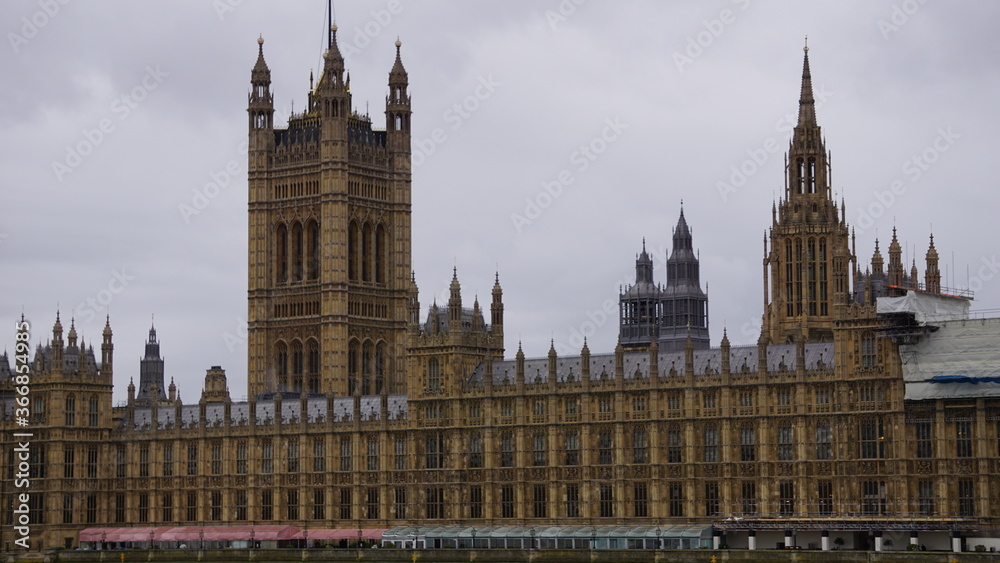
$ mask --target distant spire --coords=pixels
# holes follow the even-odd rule
[[[815,103],[813,95],[808,55],[808,46],[806,42],[804,49],[804,56],[802,80],[800,98],[800,104],[798,120],[798,125],[816,126]]]

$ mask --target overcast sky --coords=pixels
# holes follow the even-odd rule
[[[644,236],[656,262],[655,280],[665,281],[664,261],[681,202],[701,256],[701,282],[709,288],[711,337],[716,346],[726,325],[733,343],[755,343],[762,310],[762,238],[771,221],[771,201],[783,193],[783,156],[797,108],[804,36],[808,35],[818,118],[832,155],[834,190],[846,199],[848,221],[857,229],[858,259],[869,262],[877,232],[886,247],[895,222],[908,262],[917,256],[920,274],[931,228],[946,271],[944,284],[977,289],[973,309],[1000,309],[997,160],[1000,77],[996,31],[1000,4],[981,2],[900,1],[770,2],[751,0],[608,2],[595,0],[434,2],[340,1],[334,8],[356,108],[384,127],[384,99],[398,35],[413,98],[413,262],[424,314],[434,298],[445,302],[453,265],[457,267],[467,306],[477,293],[486,307],[497,267],[504,291],[507,356],[514,356],[519,338],[528,357],[545,355],[553,338],[560,354],[578,354],[583,333],[594,353],[611,351],[616,343],[618,286],[634,281],[634,261]],[[128,378],[138,379],[139,358],[154,313],[168,378],[175,378],[186,402],[198,401],[206,368],[222,364],[235,398],[246,393],[246,182],[247,92],[260,34],[272,76],[278,123],[305,106],[310,71],[321,65],[326,0],[275,2],[233,0],[106,2],[39,0],[4,2],[0,26],[6,40],[0,48],[0,194],[0,332],[12,351],[15,320],[23,311],[33,324],[32,342],[49,340],[57,306],[68,331],[70,316],[85,339],[97,345],[108,309],[115,335],[115,400],[124,400]]]

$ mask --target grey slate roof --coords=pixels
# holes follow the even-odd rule
[[[758,348],[754,346],[732,346],[730,350],[730,368],[732,372],[756,372],[758,365]],[[768,371],[778,371],[783,364],[790,371],[796,369],[795,344],[768,345],[767,354]],[[722,364],[722,348],[693,351],[694,371],[697,375],[721,373]],[[624,378],[629,379],[650,377],[649,353],[645,351],[624,352],[623,359]],[[805,358],[806,370],[815,370],[820,363],[829,368],[834,365],[833,343],[806,343]],[[615,354],[591,354],[590,359],[590,376],[592,381],[614,378]],[[582,373],[582,356],[558,357],[556,363],[556,381],[560,383],[569,380],[578,381]],[[524,360],[525,384],[548,383],[548,358],[534,358]],[[678,376],[682,376],[684,369],[684,352],[666,352],[658,354],[659,377],[668,378],[673,370]],[[516,374],[516,360],[511,359],[493,363],[493,385],[500,386],[507,382],[514,385]],[[485,364],[480,363],[470,375],[469,382],[480,385],[485,374]]]
[[[333,399],[333,413],[329,412],[327,397],[310,397],[307,401],[306,423],[325,423],[331,415],[336,423],[353,421],[354,413],[354,399],[350,397],[337,397]],[[387,396],[388,420],[402,420],[407,417],[408,405],[407,396],[401,393]],[[374,395],[360,397],[360,416],[363,421],[378,420],[380,415],[381,396]],[[285,399],[281,405],[282,424],[298,424],[302,416],[302,401]],[[230,426],[246,426],[250,420],[250,406],[248,402],[235,402],[230,404]],[[156,429],[171,429],[176,423],[176,408],[171,404],[161,404],[158,408]],[[270,425],[274,423],[275,404],[273,400],[256,402],[257,425]],[[223,426],[225,408],[222,403],[210,403],[205,406],[207,428]],[[140,431],[152,429],[152,407],[135,407],[133,429]],[[182,427],[187,428],[198,428],[200,406],[196,404],[181,406]]]

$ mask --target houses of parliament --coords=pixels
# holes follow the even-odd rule
[[[422,310],[411,260],[411,97],[399,40],[388,78],[384,129],[352,109],[350,82],[332,25],[321,74],[309,91],[307,108],[278,129],[263,39],[259,39],[248,100],[249,310],[248,400],[233,400],[222,367],[208,368],[199,402],[184,404],[165,376],[155,327],[150,329],[138,383],[128,382],[127,406],[113,406],[114,340],[109,318],[97,354],[57,312],[50,337],[22,362],[0,357],[1,547],[12,550],[15,503],[15,371],[27,364],[31,377],[30,513],[33,548],[73,547],[82,528],[285,524],[310,528],[388,528],[407,524],[714,526],[733,545],[745,545],[760,533],[816,539],[844,534],[856,546],[895,532],[912,538],[1000,536],[1000,385],[994,373],[999,319],[969,319],[969,295],[943,288],[932,235],[922,264],[904,264],[894,229],[886,263],[877,242],[869,264],[859,260],[843,203],[832,198],[828,155],[815,110],[807,48],[803,63],[797,122],[786,156],[784,195],[774,205],[763,257],[763,326],[756,346],[732,346],[724,330],[716,348],[710,340],[707,305],[691,230],[681,209],[662,283],[644,247],[636,262],[636,282],[620,294],[620,337],[611,353],[592,353],[585,342],[578,355],[529,359],[505,339],[503,292],[498,274],[489,303],[468,302],[453,271],[448,303]],[[946,360],[965,345],[982,352],[949,368]]]

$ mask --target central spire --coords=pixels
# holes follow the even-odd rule
[[[820,126],[817,124],[807,46],[804,51],[802,80],[800,94],[798,122],[794,129],[787,162],[786,202],[804,195],[816,194],[825,199],[831,199],[831,192],[829,184],[828,161]]]
[[[798,126],[816,126],[815,103],[813,95],[808,55],[809,49],[807,43],[804,49],[804,55],[802,79],[799,105]]]

